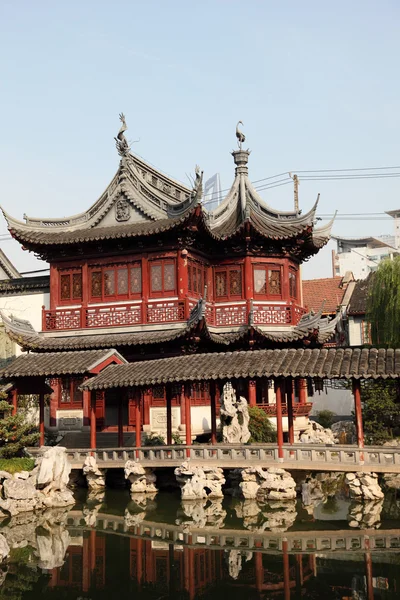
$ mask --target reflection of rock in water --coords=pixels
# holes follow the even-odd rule
[[[314,507],[322,503],[326,503],[327,499],[333,497],[340,491],[343,486],[344,477],[344,473],[319,473],[314,477],[307,477],[306,481],[302,483],[302,489],[301,489],[303,505],[308,514],[313,515]]]
[[[183,525],[186,529],[190,529],[190,526],[201,528],[212,527],[218,528],[223,526],[226,515],[226,511],[222,506],[222,500],[202,500],[198,501],[182,501],[180,510],[178,510],[176,522],[177,525]]]
[[[105,493],[104,490],[97,490],[99,491],[92,490],[87,494],[86,504],[83,508],[83,516],[86,524],[90,527],[95,527],[97,522],[97,517],[99,513],[105,497]]]
[[[273,532],[285,531],[291,527],[295,521],[297,515],[296,504],[294,500],[290,501],[286,500],[282,501],[270,501],[266,503],[261,503],[254,500],[237,500],[234,505],[237,517],[243,520],[243,524],[245,528],[255,532],[261,532],[269,530]]]
[[[7,557],[10,551],[10,549],[6,539],[1,533],[0,536],[0,563]]]
[[[131,513],[128,509],[125,509],[124,520],[124,522],[125,528],[129,529],[131,527],[135,527],[141,524],[142,521],[145,520],[146,514],[144,511]]]
[[[70,537],[66,527],[68,509],[50,509],[41,513],[22,513],[10,519],[6,526],[2,527],[2,533],[11,549],[22,548],[29,546],[33,548],[35,553],[39,559],[38,565],[43,568],[50,569],[63,565],[65,553],[70,543]]]
[[[379,528],[381,524],[381,514],[383,506],[383,499],[379,500],[362,502],[352,502],[349,509],[348,518],[349,526],[356,528]]]
[[[252,559],[253,553],[249,551],[245,551],[236,549],[229,550],[225,550],[225,556],[228,567],[229,574],[233,579],[237,579],[242,569],[243,563],[243,558],[247,562]]]
[[[126,528],[138,526],[143,520],[145,520],[149,512],[156,510],[157,504],[154,500],[157,494],[155,493],[151,494],[147,493],[140,494],[136,493],[131,496],[132,499],[125,510],[124,519],[124,523]]]

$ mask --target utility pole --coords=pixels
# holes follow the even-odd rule
[[[294,183],[294,206],[295,212],[299,212],[299,206],[298,189],[299,183],[298,176],[289,172],[289,175],[292,179]]]

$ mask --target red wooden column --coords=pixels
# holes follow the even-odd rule
[[[356,426],[357,434],[357,441],[359,448],[364,448],[364,437],[362,417],[361,398],[361,384],[360,380],[353,378],[353,390],[355,409]]]
[[[185,407],[186,429],[186,445],[190,447],[192,442],[191,437],[191,410],[190,385],[186,383],[183,387],[184,399]],[[191,457],[190,456],[190,450],[189,447],[186,451],[187,458]]]
[[[166,406],[167,428],[167,446],[172,445],[172,388],[171,384],[166,384]]]
[[[90,444],[91,450],[95,450],[97,445],[96,436],[96,392],[94,389],[91,393],[90,412]]]
[[[15,388],[11,391],[12,404],[13,408],[12,409],[12,414],[14,417],[17,413],[18,405],[18,390],[19,389]]]
[[[286,539],[282,541],[283,565],[283,572],[284,594],[284,600],[290,600],[290,568],[289,564],[288,543]]]
[[[251,309],[251,303],[253,299],[254,295],[253,290],[253,273],[251,260],[251,256],[246,256],[244,260],[244,282],[245,290],[244,288],[246,302],[246,306],[247,314],[249,314]]]
[[[118,408],[118,447],[123,447],[124,445],[123,432],[123,401],[124,399],[123,392],[119,391]]]
[[[370,542],[369,538],[365,540],[366,549],[368,549],[364,556],[365,560],[366,585],[367,589],[367,600],[374,600],[373,584],[373,580],[372,561],[371,554],[369,550],[370,546]]]
[[[248,397],[249,405],[252,406],[256,406],[256,380],[249,380],[248,383]]]
[[[282,390],[284,382],[280,378],[275,381],[276,407],[276,421],[277,433],[278,453],[279,460],[283,460],[283,434],[282,411]]]
[[[90,540],[89,533],[85,531],[83,535],[83,541],[82,564],[82,591],[87,592],[90,587]]]
[[[214,446],[217,442],[217,434],[216,411],[216,386],[215,381],[211,381],[209,389],[210,391],[210,396],[211,418],[211,442]]]
[[[294,444],[294,427],[293,404],[293,381],[290,376],[286,381],[286,394],[287,400],[288,422],[288,436],[289,444]]]
[[[263,556],[263,554],[259,551],[257,552],[256,552],[254,557],[255,569],[255,583],[257,591],[261,593],[263,589],[264,579]]]
[[[298,382],[299,384],[299,405],[303,405],[307,403],[307,380],[303,378],[299,378]]]
[[[148,260],[147,255],[142,257],[142,322],[147,324],[147,309],[149,294],[149,275],[150,277]]]
[[[135,411],[135,443],[137,448],[141,448],[141,399],[142,395],[140,390],[136,388],[135,393],[136,406]],[[137,449],[136,454],[136,458],[139,459],[139,452]]]
[[[188,294],[188,262],[187,257],[188,253],[186,249],[181,249],[183,250],[178,250],[177,257],[177,264],[178,286],[178,298],[185,301],[185,319],[189,318],[189,309],[188,305],[186,301]],[[203,290],[200,290],[201,295],[203,295]]]
[[[137,571],[136,575],[139,588],[140,589],[143,579],[143,540],[139,537],[137,540]],[[140,536],[140,531],[138,533]]]
[[[39,394],[39,445],[40,447],[44,446],[45,440],[44,414],[44,391]]]
[[[85,389],[84,391],[83,389],[83,425],[86,426],[90,424],[90,414],[91,394],[90,390]],[[57,407],[59,402],[58,397],[57,399]],[[60,388],[60,386],[58,386],[57,393]],[[56,394],[56,392],[53,393]]]

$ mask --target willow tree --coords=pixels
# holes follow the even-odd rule
[[[400,347],[400,256],[396,256],[394,260],[386,259],[381,262],[372,277],[370,282],[367,299],[366,319],[370,327],[372,344],[377,345],[393,347]]]

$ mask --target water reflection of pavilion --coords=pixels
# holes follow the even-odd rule
[[[351,595],[355,580],[354,573],[365,588],[365,598],[373,600],[375,586],[380,585],[389,589],[396,589],[396,581],[391,582],[386,578],[373,577],[371,553],[366,552],[352,563],[351,575],[338,576],[326,555],[306,554],[292,554],[288,552],[287,542],[283,542],[282,552],[278,554],[265,554],[260,551],[251,552],[238,548],[227,550],[194,547],[135,537],[129,537],[90,530],[71,538],[63,566],[50,571],[49,588],[69,587],[84,592],[106,590],[116,586],[120,589],[141,591],[144,598],[146,590],[153,590],[172,597],[180,597],[180,593],[192,600],[197,597],[212,598],[223,590],[234,598],[245,593],[249,598],[289,598],[301,597],[310,586],[321,591],[335,591],[341,599]]]

